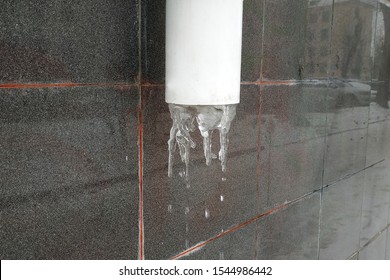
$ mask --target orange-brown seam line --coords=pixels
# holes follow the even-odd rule
[[[0,84],[0,89],[6,89],[41,88],[76,87],[137,87],[140,86],[136,84],[120,83],[24,83],[26,84],[20,83],[11,83],[9,84]],[[255,82],[241,82],[241,85],[293,85],[295,81],[257,81]],[[141,84],[141,86],[146,87],[164,87],[164,84],[155,84],[147,82]]]
[[[144,259],[144,236],[143,209],[143,116],[142,112],[143,108],[142,91],[141,89],[141,94],[139,110],[139,140],[138,138],[139,144],[139,259],[142,260]]]
[[[210,243],[225,236],[246,226],[258,220],[263,217],[267,216],[286,207],[292,203],[287,203],[278,206],[262,214],[256,216],[251,219],[244,222],[219,234],[216,236],[198,244],[192,247],[173,257],[169,260],[174,260],[179,259],[184,256],[189,254],[194,251],[201,248]]]
[[[262,104],[262,85],[260,85],[259,88],[259,99],[258,120],[258,134],[257,153],[257,157],[256,176],[257,180],[256,185],[256,210],[258,214],[260,211],[260,178],[261,170],[260,166],[261,154],[261,126]],[[256,225],[255,245],[254,254],[254,259],[257,259],[258,237],[258,225]],[[262,73],[263,69],[262,68],[262,63],[261,61],[260,68],[260,82],[261,82],[263,78]]]

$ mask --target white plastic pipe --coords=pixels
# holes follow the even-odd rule
[[[166,17],[166,102],[183,105],[219,105],[236,104],[240,102],[241,56],[242,40],[242,30],[243,0],[167,0]]]

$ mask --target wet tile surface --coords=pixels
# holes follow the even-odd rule
[[[1,148],[0,177],[1,186],[0,195],[0,215],[5,226],[0,229],[1,238],[8,241],[1,244],[2,258],[62,259],[67,258],[97,259],[114,258],[137,258],[138,210],[138,153],[136,133],[138,121],[136,111],[138,96],[133,90],[126,89],[94,88],[84,87],[79,88],[12,90],[1,90],[0,137]]]
[[[363,248],[363,250],[359,252],[359,260],[385,260],[386,258],[386,244],[387,238],[386,231],[383,233],[369,244],[367,247]]]
[[[258,259],[264,259],[268,260],[275,259],[316,259],[318,255],[318,234],[319,224],[320,194],[315,194],[293,205],[286,209],[259,220],[258,232],[258,251],[257,253]]]
[[[324,1],[308,1],[308,6],[306,19],[305,48],[304,58],[305,64],[302,73],[305,78],[322,78],[326,77],[330,58],[331,26],[333,0],[326,0]]]
[[[367,129],[359,129],[331,135],[327,136],[324,172],[324,185],[332,183],[347,175],[349,175],[364,169],[365,165],[366,153]]]
[[[367,155],[366,166],[369,166],[378,162],[390,156],[390,121],[381,121],[374,123],[370,123],[368,127],[367,151]]]
[[[361,172],[351,177],[343,180],[323,190],[322,210],[320,232],[320,259],[346,259],[354,252],[358,250],[359,246],[359,235],[361,219],[361,214],[363,195],[363,190],[364,172]]]
[[[43,1],[23,2],[5,1],[0,12],[0,60],[2,66],[0,70],[0,81],[4,83],[35,82],[52,82],[65,81],[95,83],[93,82],[133,82],[137,76],[138,58],[138,38],[137,1],[105,1],[101,0],[95,1]]]
[[[389,109],[390,91],[388,90],[390,81],[388,73],[390,72],[390,42],[388,34],[390,26],[389,23],[390,11],[388,5],[382,1],[379,1],[375,31],[374,54],[374,61],[372,69],[372,94],[371,99],[376,102],[371,103],[373,109],[370,115],[370,121],[376,121],[389,118]]]
[[[245,227],[231,233],[221,238],[216,240],[197,251],[181,259],[198,260],[250,260],[254,259],[256,252],[255,253],[256,231],[256,222]]]
[[[308,76],[323,76],[326,72],[326,57],[325,59],[313,53],[313,48],[321,48],[323,43],[312,38],[309,29],[307,35],[304,27],[310,26],[316,29],[315,24],[307,23],[310,18],[309,10],[313,8],[308,6],[308,1],[302,0],[297,1],[279,0],[274,1],[267,1],[266,4],[264,40],[264,59],[263,74],[265,79],[278,80],[301,79],[306,76],[305,61],[309,62],[308,69]],[[329,17],[324,24],[321,20],[320,25],[326,30],[330,28],[330,21]],[[327,38],[328,42],[323,46],[326,51],[329,43],[329,38]],[[317,33],[312,31],[312,34]]]
[[[144,124],[144,168],[145,254],[146,258],[168,258],[202,241],[206,240],[231,227],[256,215],[257,211],[257,187],[256,176],[258,135],[257,130],[259,91],[257,86],[244,86],[242,90],[241,101],[237,109],[237,114],[229,134],[229,146],[227,168],[227,172],[223,173],[218,161],[214,160],[210,166],[206,166],[203,153],[202,141],[198,131],[192,134],[193,138],[197,144],[196,148],[191,150],[189,168],[190,188],[180,175],[184,170],[184,165],[181,161],[177,151],[174,159],[173,178],[168,178],[168,144],[169,134],[172,123],[167,105],[164,100],[163,89],[148,88],[143,92],[144,104],[143,114]],[[217,132],[213,136],[213,146],[216,153],[219,146]],[[241,135],[247,135],[244,140]],[[241,178],[247,178],[244,182]]]
[[[360,239],[360,247],[365,244],[379,232],[387,226],[389,218],[390,192],[390,176],[388,172],[390,165],[389,159],[370,168],[365,171],[365,177],[364,196],[362,212],[362,221]]]
[[[241,71],[242,75],[242,81],[256,81],[260,79],[261,64],[261,60],[263,55],[262,51],[263,37],[263,30],[264,4],[265,0],[250,0],[244,1],[243,22],[242,56],[242,67]]]
[[[390,240],[389,242],[390,238],[390,231],[388,228],[387,233],[387,245],[386,256],[386,260],[390,260]]]
[[[291,200],[320,188],[322,183],[323,158],[324,154],[326,114],[321,107],[321,99],[312,98],[313,91],[308,85],[299,86],[268,86],[263,88],[261,121],[260,184],[260,196],[263,212],[283,203],[287,200]]]
[[[331,63],[330,68],[330,74],[332,77],[346,79],[359,79],[363,81],[370,81],[371,77],[371,65],[372,53],[371,48],[373,35],[375,34],[373,24],[376,19],[376,10],[377,0],[359,1],[349,1],[335,0],[334,4],[332,36]]]
[[[165,79],[165,19],[166,1],[162,0],[141,0],[142,10],[141,14],[142,16],[141,22],[142,26],[142,78],[144,82],[157,83],[163,83]]]

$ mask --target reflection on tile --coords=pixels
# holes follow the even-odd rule
[[[376,10],[377,0],[351,1],[335,0],[334,6],[332,36],[331,64],[330,73],[332,77],[340,78],[355,79],[370,81],[371,77],[371,66],[372,54],[371,47],[375,35],[374,24],[376,20]]]
[[[269,184],[264,194],[263,190],[264,184],[261,188],[260,194],[267,197],[267,209],[270,209],[287,201],[289,201],[320,188],[322,183],[323,157],[324,138],[319,138],[311,140],[271,148],[269,160],[270,164]]]
[[[323,194],[322,210],[320,234],[320,259],[346,259],[354,252],[358,250],[359,246],[359,235],[361,216],[361,211],[363,196],[363,188],[364,172],[361,172],[351,177],[343,180],[330,187],[324,189]]]
[[[375,34],[374,51],[373,49],[374,57],[374,61],[372,69],[372,100],[376,102],[372,104],[372,113],[370,116],[370,121],[381,120],[379,119],[389,118],[389,106],[390,94],[389,87],[390,79],[389,75],[390,69],[390,39],[389,35],[390,31],[390,26],[389,22],[390,14],[390,7],[383,1],[379,1]]]
[[[166,0],[142,0],[142,13],[141,11],[142,19],[141,21],[142,25],[142,79],[147,82],[154,83],[162,83],[165,79],[165,20]]]
[[[307,13],[306,31],[305,40],[306,38],[305,51],[305,67],[303,72],[305,77],[310,78],[326,77],[330,55],[330,50],[332,11],[333,0],[324,0],[322,1],[308,1],[309,5]]]
[[[1,245],[2,258],[62,259],[73,258],[101,259],[110,258],[137,258],[138,178],[138,152],[136,134],[138,121],[136,111],[139,96],[135,91],[127,89],[93,88],[83,87],[77,88],[14,90],[1,90],[0,137],[1,148],[0,153],[0,203],[1,219],[6,225],[0,229],[1,240],[8,240]]]
[[[229,137],[229,146],[227,172],[223,173],[218,161],[214,160],[210,166],[206,166],[203,153],[202,141],[199,131],[194,132],[192,136],[197,144],[196,148],[191,150],[189,174],[190,178],[189,189],[184,179],[180,175],[185,168],[179,157],[178,150],[175,156],[172,179],[167,177],[168,150],[167,143],[172,123],[167,104],[165,104],[163,88],[145,88],[143,94],[144,146],[144,182],[145,248],[145,255],[147,259],[164,259],[174,256],[187,248],[216,235],[220,232],[256,215],[257,211],[257,181],[256,176],[258,135],[257,130],[259,95],[259,88],[255,86],[244,86],[242,90],[241,101],[237,109],[237,117],[233,122]],[[218,136],[214,135],[213,144],[215,154],[219,147]]]
[[[366,137],[367,129],[360,129],[345,132],[338,134],[329,135],[327,138],[324,172],[324,185],[331,183],[345,176],[361,170],[365,167],[366,151]]]
[[[368,127],[367,151],[367,155],[366,166],[369,166],[382,160],[390,156],[390,120],[386,121],[382,121],[374,123],[370,123]]]
[[[388,227],[387,232],[387,243],[386,258],[384,259],[389,260],[390,260],[390,231]]]
[[[317,193],[279,212],[263,218],[258,221],[259,227],[258,243],[259,245],[257,254],[259,259],[317,259],[318,255],[318,238],[320,199],[320,195]]]
[[[326,114],[325,110],[326,92],[327,88],[309,85],[300,85],[298,86],[267,86],[263,88],[263,97],[260,132],[261,136],[260,169],[260,199],[263,211],[267,210],[288,200],[294,199],[321,187],[325,138]]]
[[[2,4],[0,14],[0,58],[2,66],[0,70],[0,82],[51,82],[62,81],[85,82],[114,82],[124,81],[131,82],[136,79],[138,63],[137,39],[138,27],[136,0],[106,1],[102,0],[70,1],[61,0],[57,1],[42,0],[29,2],[7,1]]]
[[[387,238],[386,231],[381,234],[374,240],[360,251],[359,254],[359,260],[385,260],[386,256],[386,244]]]
[[[308,0],[302,0],[292,1],[286,0],[276,0],[272,1],[266,1],[264,40],[264,59],[263,74],[266,79],[280,80],[283,79],[302,79],[304,68],[305,44],[305,32],[306,18],[308,7]]]
[[[245,227],[231,233],[206,245],[199,250],[183,258],[183,259],[196,260],[252,260],[255,255],[255,250],[256,222]]]
[[[262,130],[262,134],[266,134],[265,139],[270,145],[275,146],[299,142],[325,136],[326,116],[325,108],[326,92],[326,86],[324,89],[316,86],[308,85],[294,85],[292,86],[267,86],[263,87],[261,124]]]
[[[260,79],[260,74],[262,54],[263,28],[263,8],[265,0],[244,0],[243,23],[243,29],[242,52],[242,81],[256,81]]]
[[[388,211],[390,203],[390,175],[388,171],[390,167],[390,161],[388,160],[369,168],[365,172],[365,177],[364,196],[362,214],[362,218],[360,239],[360,246],[362,246],[368,242],[377,233],[387,226],[388,222]]]

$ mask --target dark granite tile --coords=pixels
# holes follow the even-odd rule
[[[323,196],[321,216],[320,237],[320,259],[346,259],[359,249],[359,233],[361,218],[361,212],[363,196],[364,172],[361,172],[351,177],[343,180],[323,190]]]
[[[259,220],[258,246],[257,259],[317,259],[318,255],[318,237],[319,221],[320,199],[320,195],[317,193],[281,211],[265,217]]]
[[[261,64],[261,60],[263,55],[262,51],[263,37],[263,23],[264,9],[263,9],[265,0],[248,0],[244,2],[243,27],[242,54],[242,77],[242,81],[256,81],[260,79]]]
[[[359,260],[385,260],[386,258],[386,245],[387,233],[386,231],[381,234],[367,246],[362,249],[359,253]]]
[[[347,175],[352,174],[360,170],[364,169],[366,156],[367,129],[359,129],[357,130],[347,131],[342,133],[330,135],[327,138],[325,159],[324,168],[324,177],[323,184],[326,185],[336,181]]]
[[[182,258],[186,260],[250,260],[254,259],[256,246],[255,247],[256,237],[256,223],[251,223],[253,224],[248,225],[212,242],[190,254]]]
[[[305,35],[304,58],[305,64],[302,73],[305,78],[323,78],[327,76],[330,54],[331,28],[333,0],[317,1],[309,1],[305,27],[306,31]]]
[[[137,0],[106,1],[102,0],[70,1],[61,0],[56,2],[45,0],[25,2],[9,1],[3,1],[0,13],[0,62],[2,66],[0,70],[0,81],[4,83],[11,82],[54,82],[61,81],[84,82],[133,82],[136,78],[138,70],[138,31]]]
[[[318,96],[322,93],[307,85],[297,86],[268,86],[263,88],[263,97],[260,132],[261,136],[260,171],[260,197],[263,210],[267,210],[277,205],[296,198],[321,187],[322,181],[323,159],[324,154],[326,114],[323,107],[326,96],[322,99]]]
[[[335,78],[350,79],[357,79],[367,81],[371,81],[372,49],[371,51],[372,44],[375,34],[375,30],[374,25],[376,17],[376,12],[377,0],[351,1],[335,0],[334,4],[332,36],[331,63],[330,68],[330,75]]]
[[[144,176],[145,252],[146,259],[166,259],[202,241],[206,240],[231,227],[256,215],[257,211],[257,181],[256,177],[258,133],[257,129],[259,94],[259,86],[242,86],[241,102],[238,106],[236,118],[233,122],[229,136],[229,146],[227,172],[223,173],[218,161],[214,160],[210,166],[206,166],[203,153],[202,140],[198,131],[193,132],[192,136],[198,146],[191,150],[189,172],[189,189],[184,179],[180,175],[184,168],[177,151],[174,158],[173,177],[168,178],[168,144],[169,134],[172,123],[167,105],[164,100],[163,88],[145,88],[143,93],[144,153],[144,160],[143,164]],[[219,149],[217,131],[213,138],[213,146],[215,150]]]
[[[137,258],[138,210],[138,158],[137,135],[138,117],[136,111],[138,104],[138,93],[134,90],[115,88],[100,88],[80,87],[78,88],[61,88],[16,90],[1,90],[0,137],[1,148],[0,175],[0,202],[1,220],[13,226],[4,226],[1,230],[1,238],[7,240],[1,250],[4,258],[64,259],[85,258],[91,259],[130,258]]]
[[[370,123],[368,127],[367,152],[366,166],[369,166],[382,160],[390,156],[390,120],[382,121],[374,123]]]
[[[378,8],[375,36],[374,49],[374,61],[372,69],[372,85],[370,115],[370,122],[373,122],[390,118],[389,102],[390,98],[390,76],[389,78],[390,69],[390,7],[384,3],[380,1]]]
[[[165,34],[166,4],[166,0],[142,0],[142,13],[141,11],[142,19],[142,62],[142,79],[144,82],[157,83],[163,83],[165,79]]]
[[[388,228],[387,233],[387,245],[386,256],[386,260],[390,260],[390,231]]]
[[[266,1],[266,7],[264,27],[264,56],[263,75],[265,79],[277,80],[302,79],[308,76],[312,77],[318,75],[324,76],[326,73],[326,59],[310,52],[313,46],[319,49],[323,44],[326,51],[328,45],[313,39],[311,35],[311,26],[315,32],[316,30],[315,24],[308,22],[313,13],[316,17],[321,18],[322,11],[313,8],[313,3],[309,6],[309,1],[305,0],[294,1],[282,0],[276,0],[274,1]],[[330,29],[330,19],[328,18],[326,23],[322,23],[322,19],[320,24],[325,29]],[[308,73],[306,76],[306,62],[310,64],[314,64],[312,68],[308,67]]]
[[[390,174],[386,171],[389,170],[390,164],[389,160],[388,160],[369,168],[365,172],[365,179],[364,196],[362,212],[362,217],[360,239],[360,246],[364,245],[380,231],[388,225],[388,212],[390,205]]]
[[[371,87],[369,83],[355,82],[344,82],[336,80],[332,80],[330,83],[327,101],[328,110],[327,119],[327,133],[330,134],[355,129],[366,128],[368,123],[370,97]]]

